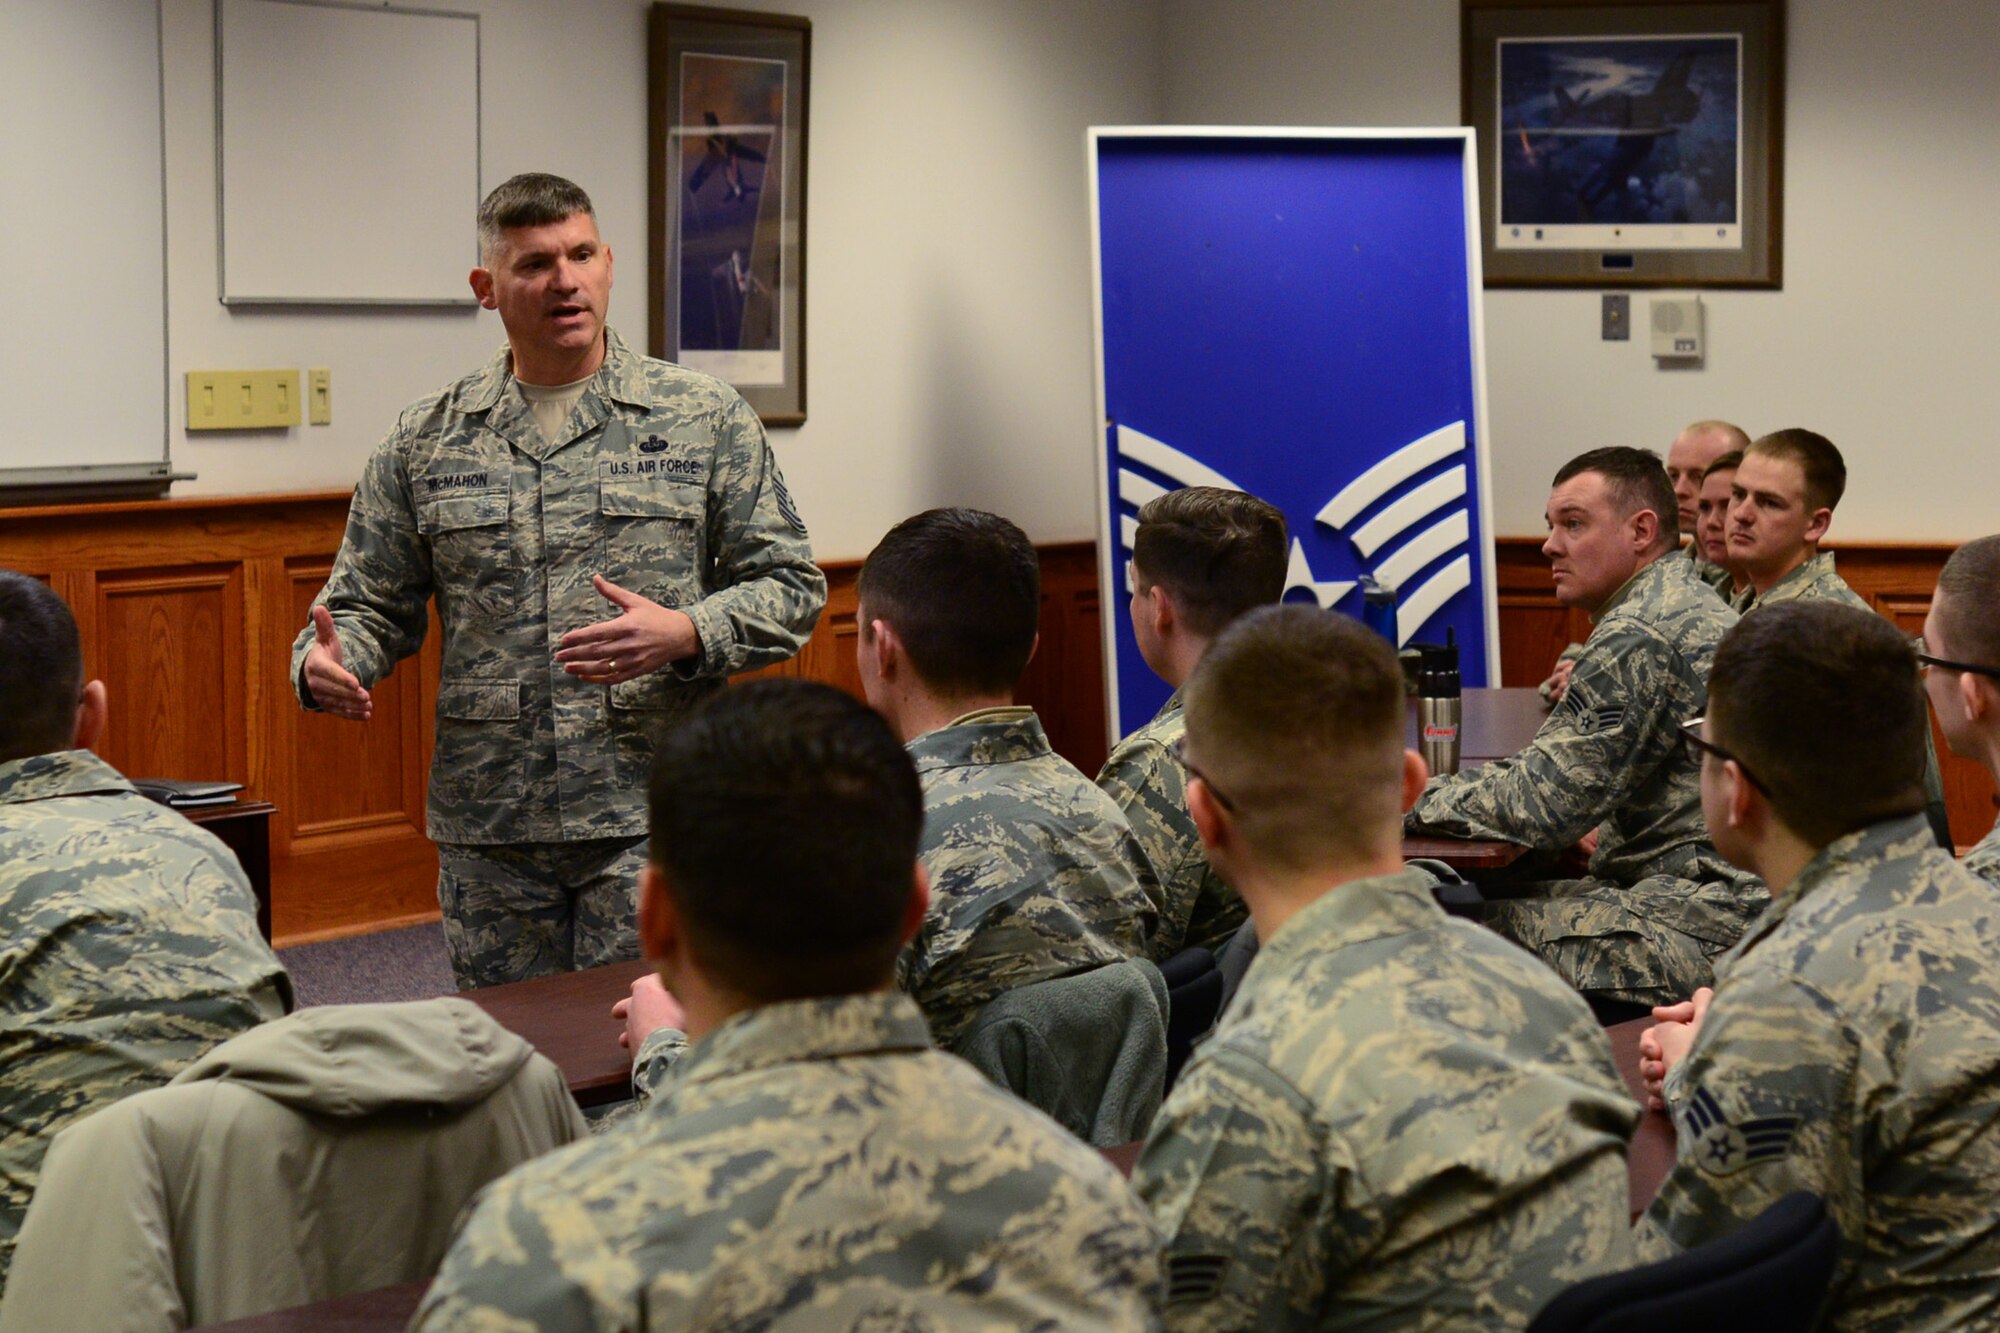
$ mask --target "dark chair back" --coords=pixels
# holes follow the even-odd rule
[[[1821,1200],[1808,1192],[1795,1192],[1782,1198],[1737,1232],[1652,1265],[1589,1279],[1559,1294],[1531,1322],[1528,1333],[1780,1333],[1806,1333],[1815,1328],[1835,1264],[1840,1235]]]
[[[1169,1000],[1166,1033],[1166,1064],[1165,1087],[1170,1090],[1190,1055],[1194,1044],[1213,1027],[1221,1007],[1225,983],[1214,954],[1204,947],[1189,948],[1163,962],[1160,969],[1167,986]]]

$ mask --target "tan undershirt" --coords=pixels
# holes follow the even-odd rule
[[[516,378],[514,382],[528,404],[545,442],[553,443],[582,396],[593,375],[564,385],[546,386],[529,384]]]

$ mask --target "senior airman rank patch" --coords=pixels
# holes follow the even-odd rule
[[[1704,1089],[1698,1089],[1689,1102],[1683,1131],[1692,1141],[1691,1157],[1702,1170],[1712,1175],[1729,1175],[1758,1163],[1786,1157],[1801,1120],[1797,1115],[1768,1116],[1734,1123],[1728,1120],[1715,1098]]]

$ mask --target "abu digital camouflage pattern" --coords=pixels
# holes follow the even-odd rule
[[[412,1325],[422,1330],[585,1329],[768,1330],[1137,1330],[1157,1327],[1158,1242],[1144,1211],[1104,1158],[931,1044],[921,1015],[906,997],[880,994],[775,1004],[732,1017],[695,1045],[640,1115],[597,1138],[538,1159],[490,1186],[471,1211]]]
[[[88,751],[71,750],[0,764],[0,1070],[0,1276],[4,1272],[50,1141],[63,1127],[130,1093],[162,1085],[214,1045],[290,1009],[290,979],[257,930],[255,898],[237,860],[215,837],[141,795],[113,769]]]
[[[1123,739],[1110,753],[1095,781],[1122,810],[1144,850],[1159,885],[1160,926],[1148,954],[1157,963],[1190,946],[1219,950],[1248,916],[1243,900],[1211,869],[1186,803],[1186,769],[1173,750],[1186,732],[1181,696],[1177,690],[1149,723]]]
[[[1749,600],[1739,608],[1743,614],[1764,606],[1796,601],[1829,601],[1873,613],[1876,609],[1839,576],[1832,552],[1820,551],[1781,578],[1761,595],[1748,588]],[[1926,753],[1925,790],[1928,817],[1942,844],[1950,843],[1949,819],[1940,766],[1930,728],[1926,727],[1924,736]]]
[[[1410,831],[1504,840],[1555,853],[1597,829],[1601,838],[1589,866],[1591,880],[1546,886],[1538,897],[1488,904],[1488,922],[1533,949],[1580,989],[1651,1002],[1672,1002],[1709,980],[1709,959],[1733,943],[1769,898],[1758,881],[1729,865],[1710,844],[1700,808],[1698,756],[1679,738],[1680,723],[1705,711],[1707,676],[1720,638],[1736,618],[1684,559],[1661,558],[1638,572],[1598,611],[1594,630],[1580,651],[1566,692],[1525,750],[1466,772],[1434,777],[1405,822]]]
[[[1788,1192],[1807,1189],[1824,1199],[1842,1235],[1827,1327],[1844,1330],[1940,1330],[2000,1326],[2000,1014],[2000,894],[1938,850],[1922,817],[1908,815],[1843,837],[1821,851],[1718,967],[1716,994],[1689,1053],[1668,1073],[1664,1092],[1677,1126],[1678,1160],[1641,1226],[1642,1249],[1657,1256],[1730,1234]]]
[[[908,743],[924,791],[925,817],[919,856],[930,878],[931,902],[925,921],[898,959],[897,982],[923,1009],[939,1046],[950,1051],[980,1009],[1009,989],[1144,955],[1157,928],[1157,888],[1144,852],[1115,803],[1071,764],[1054,754],[1034,710],[1016,707],[976,712]]]
[[[1133,1178],[1166,1238],[1167,1327],[1176,1330],[1519,1328],[1560,1289],[1629,1262],[1627,1140],[1639,1113],[1611,1065],[1607,1040],[1586,1004],[1524,951],[1439,909],[1422,872],[1342,883],[1299,911],[1265,943],[1215,1033],[1200,1047],[1156,1118]]]
[[[444,637],[427,820],[434,841],[467,844],[548,842],[645,834],[645,786],[655,730],[680,718],[730,674],[792,657],[809,637],[826,594],[802,523],[786,511],[775,461],[755,413],[722,381],[629,351],[614,332],[607,332],[607,356],[557,437],[546,440],[514,382],[506,350],[479,372],[410,408],[371,458],[355,491],[343,544],[321,599],[333,616],[347,670],[371,687],[422,643],[433,594]],[[611,687],[581,683],[552,662],[561,636],[617,613],[590,583],[593,574],[692,618],[702,643],[698,658]],[[309,625],[295,642],[291,668],[303,705],[313,707],[300,670],[315,636]]]
[[[627,837],[550,843],[485,845],[439,844],[439,896],[443,925],[456,986],[467,989],[638,958],[636,923],[638,877],[646,861],[648,839]]]
[[[1966,854],[1962,864],[1969,872],[2000,888],[2000,822],[1996,822],[1992,830]]]

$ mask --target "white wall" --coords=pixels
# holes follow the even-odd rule
[[[1039,542],[1095,536],[1092,373],[1083,131],[1088,124],[1150,122],[1160,110],[1161,0],[757,0],[814,20],[809,159],[808,424],[772,437],[822,560],[860,557],[894,521],[932,504],[971,503],[1013,516]],[[176,383],[171,440],[175,465],[200,474],[176,495],[346,487],[401,406],[480,364],[503,339],[491,312],[229,311],[216,300],[212,0],[164,0],[169,257],[169,368]],[[483,178],[487,188],[519,170],[555,170],[588,188],[617,261],[612,324],[643,346],[649,261],[646,251],[646,7],[642,0],[458,0],[450,8],[481,13]],[[179,376],[190,368],[331,367],[335,424],[242,436],[187,435]],[[394,244],[395,218],[381,219],[383,245]]]
[[[1753,433],[1799,424],[1825,432],[1847,455],[1851,483],[1832,536],[1856,540],[1951,541],[2000,530],[1994,479],[2000,379],[1994,368],[2000,249],[1991,243],[2000,209],[2000,103],[1991,80],[2000,51],[2000,4],[1944,0],[1789,0],[1783,291],[1703,293],[1711,351],[1701,370],[1657,370],[1644,341],[1600,342],[1597,292],[1489,291],[1485,300],[1497,532],[1539,533],[1547,479],[1568,456],[1602,444],[1638,444],[1663,450],[1681,423],[1710,415],[1734,420]],[[1243,0],[1166,0],[1163,119],[1178,123],[1368,125],[1458,123],[1458,0]],[[1635,323],[1643,323],[1647,292],[1634,296]]]

